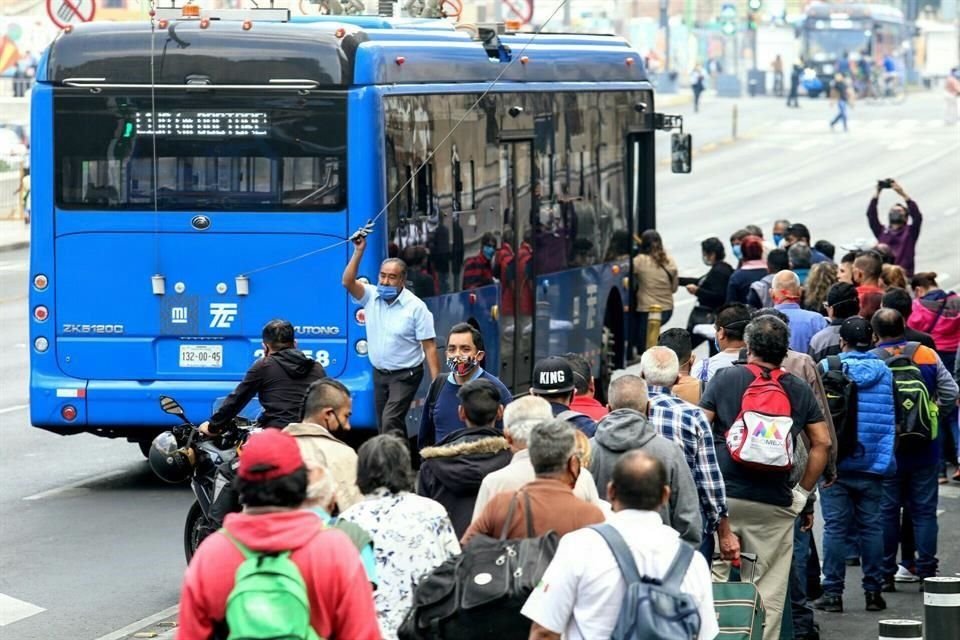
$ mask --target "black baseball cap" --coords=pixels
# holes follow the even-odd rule
[[[531,389],[534,394],[549,395],[568,393],[572,391],[575,387],[572,369],[569,363],[565,358],[558,356],[550,356],[540,360],[535,364]]]
[[[846,343],[859,351],[865,351],[873,346],[873,331],[871,325],[865,318],[858,316],[853,316],[846,319],[842,324],[839,331],[840,336]]]

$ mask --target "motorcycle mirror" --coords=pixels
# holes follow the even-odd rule
[[[184,420],[185,413],[183,409],[175,399],[167,396],[160,396],[160,401],[161,409],[166,413],[177,416]]]

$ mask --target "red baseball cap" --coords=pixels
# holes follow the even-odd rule
[[[245,480],[259,482],[271,480],[288,475],[304,467],[304,463],[295,438],[277,429],[269,428],[251,435],[242,447],[238,472],[239,476]]]

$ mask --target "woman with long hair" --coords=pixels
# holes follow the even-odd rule
[[[715,236],[701,241],[702,261],[709,269],[707,273],[698,278],[680,278],[680,284],[684,285],[687,291],[697,297],[697,304],[690,313],[686,330],[691,333],[692,349],[708,339],[694,332],[694,326],[703,324],[712,325],[716,322],[716,312],[724,304],[729,280],[734,270],[725,260],[725,249],[721,240]],[[715,351],[711,342],[711,351]]]
[[[882,267],[881,277],[880,279],[882,287],[886,290],[893,288],[900,288],[908,291],[908,283],[906,271],[901,266],[890,264],[884,264]]]
[[[679,284],[677,265],[664,249],[661,237],[657,231],[650,229],[641,234],[638,252],[633,261],[634,275],[636,283],[636,310],[634,326],[634,344],[640,353],[645,350],[647,341],[647,328],[651,306],[658,305],[661,310],[661,325],[666,325],[673,313],[673,295]]]
[[[826,315],[826,309],[824,305],[827,299],[827,293],[830,287],[838,281],[838,273],[836,265],[831,262],[824,261],[812,265],[805,283],[803,305],[805,309]]]

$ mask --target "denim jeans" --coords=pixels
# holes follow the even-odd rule
[[[837,104],[838,110],[836,117],[832,120],[830,124],[831,128],[839,122],[842,122],[845,132],[847,129],[847,102],[843,100],[838,100]]]
[[[807,597],[807,565],[810,554],[810,547],[811,531],[801,531],[802,517],[796,520],[794,528],[794,540],[793,557],[790,576],[790,599],[794,634],[811,634],[814,629],[814,613]]]
[[[938,499],[937,465],[931,465],[925,468],[919,468],[908,473],[898,473],[895,477],[884,479],[881,512],[884,530],[883,541],[884,554],[883,569],[885,576],[892,577],[897,571],[896,554],[900,542],[899,529],[901,508],[908,509],[913,525],[914,540],[917,556],[915,573],[922,578],[936,576],[938,561],[936,556],[937,548],[938,524],[936,514]]]
[[[881,504],[883,497],[883,477],[866,474],[842,474],[832,486],[820,489],[821,505],[824,519],[823,588],[826,594],[843,595],[846,566],[845,561],[848,553],[847,536],[851,520],[855,524],[862,561],[863,577],[862,585],[865,592],[880,592],[884,575],[884,545],[883,522],[881,518]]]

